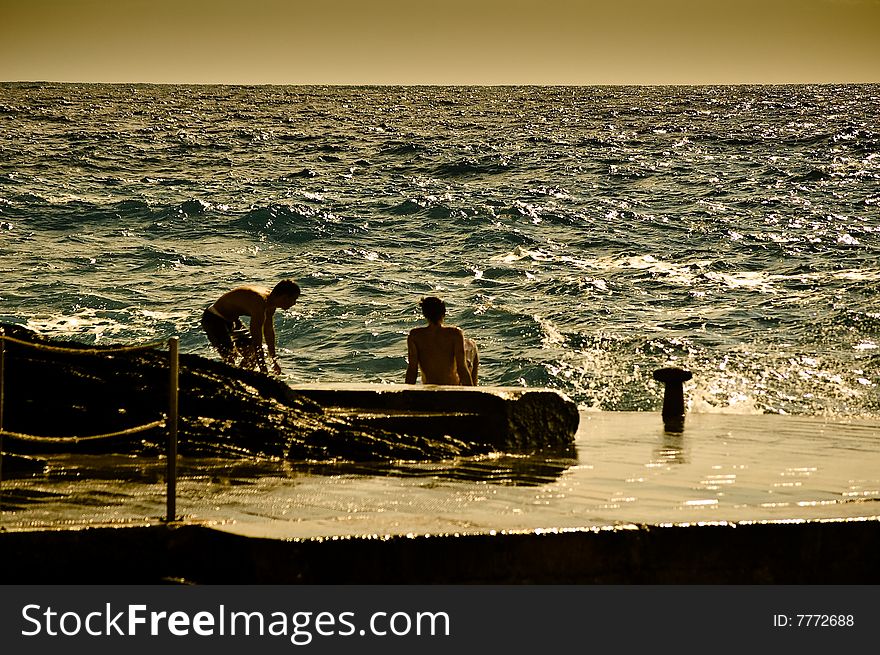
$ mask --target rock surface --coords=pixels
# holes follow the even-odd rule
[[[299,391],[270,376],[233,367],[200,356],[180,355],[179,452],[184,455],[262,456],[319,461],[434,460],[481,454],[494,451],[528,452],[571,449],[577,425],[577,408],[556,392],[480,389],[472,391],[471,412],[458,411],[448,404],[449,398],[467,398],[432,388],[410,388],[409,393],[383,394],[401,403],[394,412],[375,412],[364,399],[384,397],[375,390],[385,385],[367,385],[359,392],[336,397]],[[18,325],[0,325],[7,336],[35,344],[76,349],[76,353],[60,352],[5,342],[4,451],[15,453],[64,452],[135,452],[164,450],[165,430],[159,427],[139,434],[103,439],[71,439],[121,431],[159,420],[168,410],[169,368],[168,353],[160,350],[107,354],[106,348],[44,338]],[[9,433],[36,435],[41,439],[25,439]],[[362,402],[352,403],[350,398],[359,396]]]

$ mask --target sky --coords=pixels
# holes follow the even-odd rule
[[[741,84],[880,82],[880,0],[0,0],[0,81],[44,81],[269,84]]]

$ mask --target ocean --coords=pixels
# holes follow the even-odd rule
[[[880,406],[880,86],[550,87],[386,87],[182,86],[1,83],[0,93],[0,319],[50,335],[95,343],[132,343],[179,334],[182,351],[216,358],[199,326],[201,311],[230,287],[296,278],[304,293],[293,309],[275,316],[282,376],[289,382],[402,382],[406,365],[406,333],[422,323],[417,300],[436,294],[448,302],[448,323],[459,326],[480,345],[480,384],[552,387],[567,393],[584,410],[658,410],[663,390],[650,375],[659,366],[678,365],[695,373],[686,390],[690,412],[877,418]]]

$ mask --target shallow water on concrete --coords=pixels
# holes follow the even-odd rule
[[[394,464],[320,464],[255,460],[181,459],[177,510],[186,520],[210,522],[237,533],[287,538],[355,535],[430,534],[554,530],[633,524],[764,521],[875,517],[880,513],[880,422],[763,415],[689,414],[683,434],[665,432],[658,414],[638,412],[581,412],[576,458],[499,455],[435,463],[401,462]],[[165,461],[144,456],[51,456],[47,475],[2,480],[2,527],[7,529],[115,523],[138,524],[159,520],[165,513]]]

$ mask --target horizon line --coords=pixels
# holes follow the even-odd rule
[[[290,82],[189,82],[167,81],[162,82],[140,81],[49,80],[0,80],[0,84],[43,84],[88,85],[175,86],[222,86],[255,87],[381,87],[470,87],[474,88],[511,87],[549,87],[570,88],[593,87],[689,87],[716,86],[826,86],[849,85],[880,85],[880,79],[855,81],[793,81],[785,82],[773,81],[753,82],[749,81],[729,82],[601,82],[579,83],[551,82],[544,83],[534,82],[496,82],[486,83],[464,82]]]

